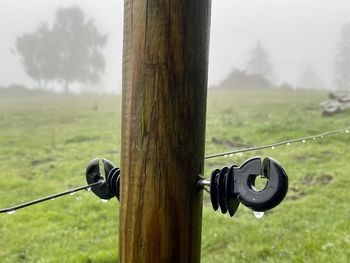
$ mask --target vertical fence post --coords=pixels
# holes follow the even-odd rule
[[[119,241],[119,262],[192,262],[200,262],[200,255],[202,208],[202,195],[197,186],[198,177],[203,171],[205,134],[207,80],[210,14],[210,0],[125,0],[124,9],[123,90],[121,181],[121,195]]]

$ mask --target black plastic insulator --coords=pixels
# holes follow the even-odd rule
[[[91,160],[88,165],[86,171],[86,179],[89,185],[90,184],[98,182],[101,182],[101,184],[91,187],[91,191],[95,193],[99,198],[103,199],[108,200],[116,196],[119,201],[120,175],[120,169],[114,166],[113,163],[106,159],[94,158],[96,159]],[[102,176],[101,172],[100,161],[102,161],[104,172],[105,177]]]
[[[262,212],[273,208],[280,204],[286,195],[288,188],[288,177],[282,165],[272,158],[266,158],[262,161],[260,157],[255,157],[248,160],[240,166],[233,165],[230,167],[224,167],[220,169],[215,169],[212,173],[210,179],[210,194],[212,206],[215,211],[220,207],[221,212],[225,214],[228,210],[230,216],[233,216],[237,210],[240,203],[252,209],[252,210]],[[255,180],[257,176],[261,176],[267,179],[266,186],[261,190],[255,190]]]
[[[114,194],[115,198],[116,196],[119,201],[120,178],[120,170],[117,166],[110,171],[110,172],[107,177],[107,183],[109,187],[109,191]]]

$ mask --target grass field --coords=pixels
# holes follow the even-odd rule
[[[213,211],[205,192],[203,221],[202,262],[350,262],[350,215],[349,194],[350,170],[349,133],[322,140],[243,154],[228,158],[219,158],[206,161],[207,176],[212,169],[233,163],[239,163],[255,155],[270,156],[280,161],[286,169],[289,176],[290,187],[286,199],[279,207],[267,212],[262,219],[256,219],[248,209],[241,206],[234,218]],[[116,96],[12,96],[0,97],[0,207],[5,207],[84,184],[85,180],[84,172],[87,162],[94,157],[105,157],[118,164],[120,156],[120,97]],[[0,262],[115,262],[117,258],[118,240],[118,204],[116,199],[104,204],[92,193],[83,192],[68,196],[21,210],[12,215],[0,214]],[[322,117],[318,103],[326,99],[326,93],[283,91],[263,91],[249,92],[237,91],[233,92],[209,92],[208,99],[206,153],[210,154],[235,148],[264,144],[291,138],[315,134],[328,130],[350,126],[350,111],[331,117]]]

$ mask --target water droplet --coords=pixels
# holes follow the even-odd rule
[[[264,216],[264,212],[260,212],[256,211],[253,210],[253,212],[254,216],[258,219],[260,219]]]
[[[274,150],[275,148],[275,146],[271,146],[271,150]]]
[[[225,154],[224,157],[226,158],[230,155]]]
[[[50,198],[52,199],[48,199],[51,201],[57,199],[55,198]]]
[[[322,135],[320,136],[321,140],[324,136]]]
[[[350,131],[350,130],[347,130],[344,132],[349,133]]]
[[[233,154],[228,155],[231,157],[233,157]]]
[[[311,138],[314,140],[316,140],[316,137]]]
[[[110,200],[107,199],[101,199],[101,202],[106,203]]]
[[[288,146],[290,146],[290,142],[289,142],[285,144]]]
[[[90,187],[85,190],[90,191],[91,191],[91,187]]]
[[[10,215],[11,215],[15,213],[17,211],[15,210],[11,210],[6,213]]]
[[[306,143],[306,142],[305,138],[303,141],[302,139],[302,143]]]
[[[75,195],[76,193],[77,192],[72,192],[68,195]]]

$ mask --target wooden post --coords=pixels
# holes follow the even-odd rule
[[[210,15],[210,0],[125,0],[124,13],[123,87],[123,99],[121,181],[121,195],[119,240],[119,262],[192,262],[200,262],[200,255],[202,210],[202,194],[197,185],[198,176],[203,173],[206,109],[206,100]]]

